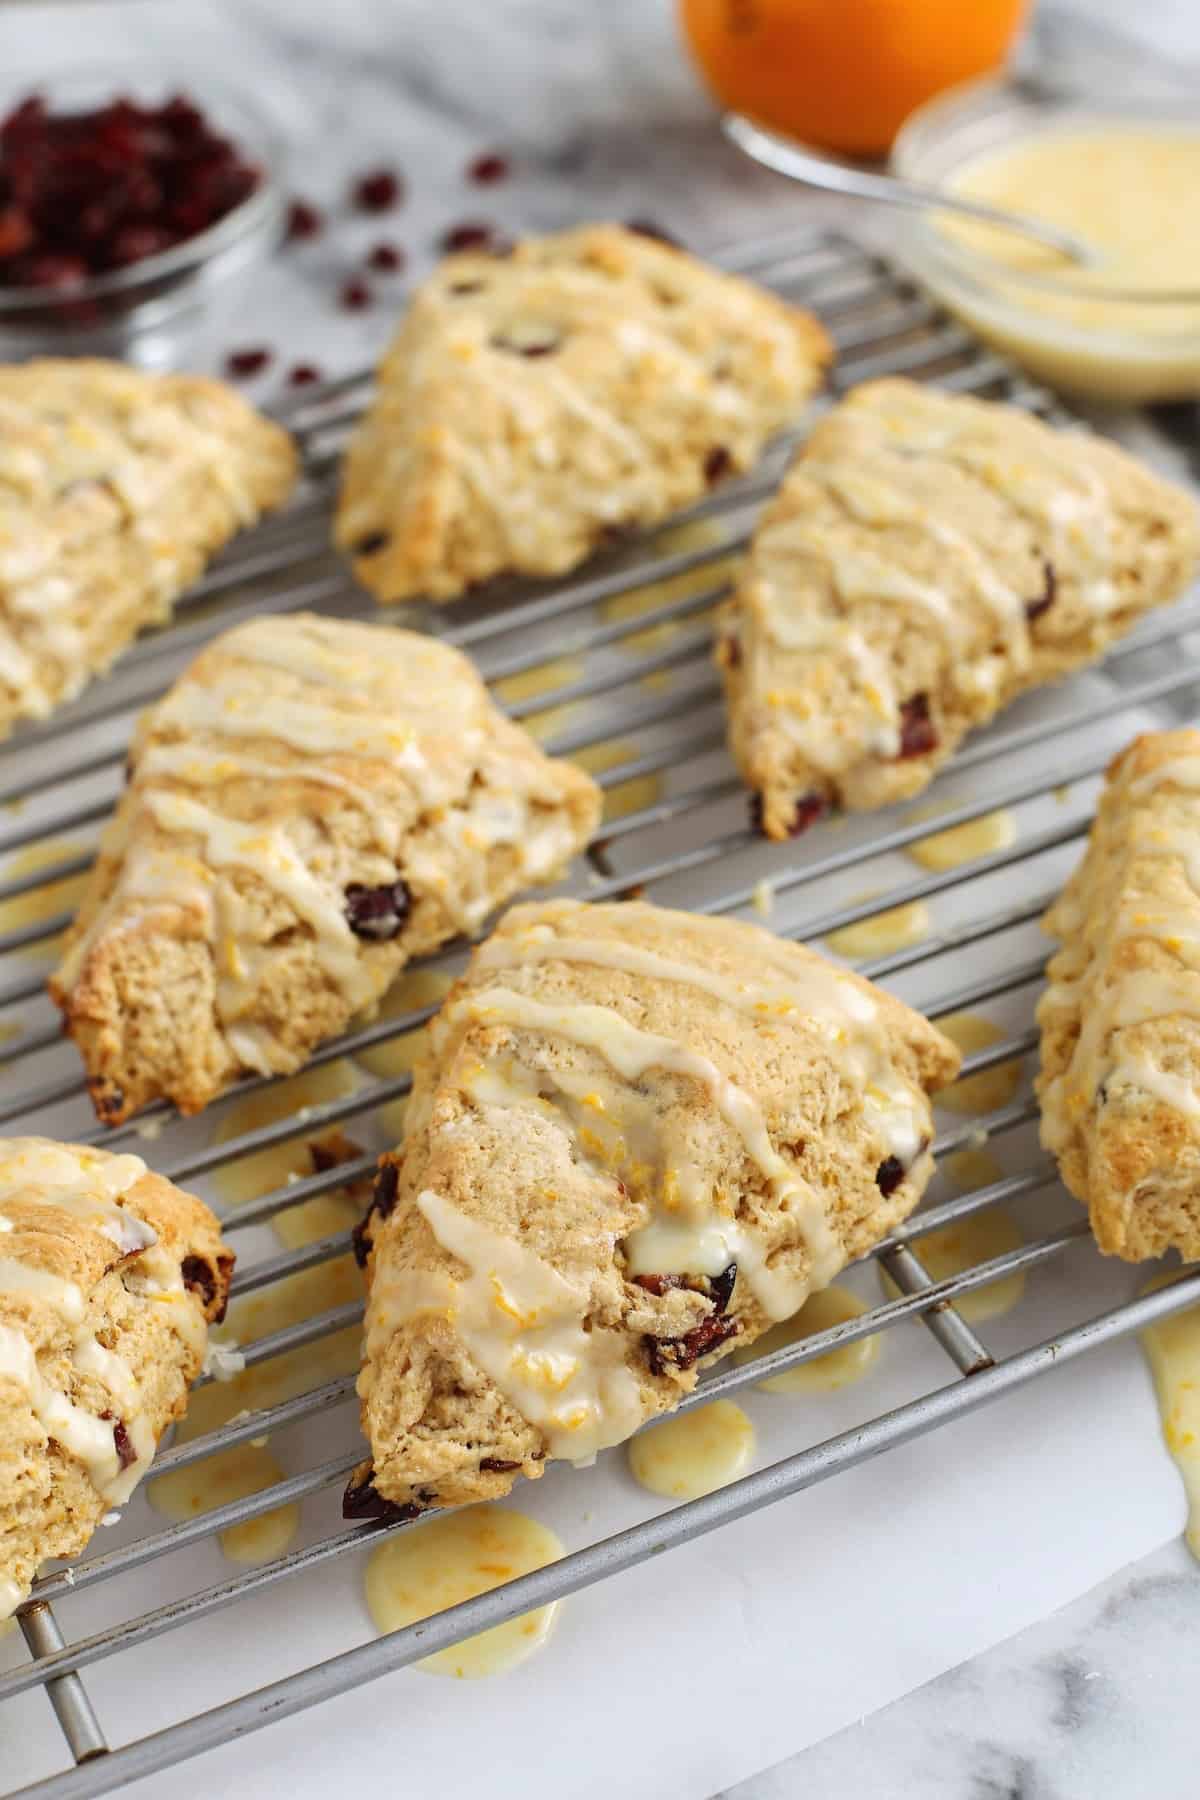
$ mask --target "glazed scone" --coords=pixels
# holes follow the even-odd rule
[[[1108,442],[1081,430],[1057,431],[1022,410],[947,394],[900,379],[862,385],[818,424],[757,528],[737,592],[720,617],[717,651],[727,692],[731,748],[745,780],[760,799],[763,830],[777,840],[793,835],[832,806],[871,810],[923,790],[965,735],[1027,688],[1062,676],[1096,658],[1146,610],[1176,597],[1194,572],[1200,540],[1195,502]]]
[[[297,458],[289,436],[220,382],[193,376],[143,373],[112,361],[65,359],[0,366],[0,734],[7,734],[19,718],[43,718],[105,670],[143,627],[166,620],[174,603],[228,539],[285,499],[294,484]]]
[[[1042,1064],[1037,1086],[1042,1108],[1041,1143],[1057,1156],[1065,1185],[1086,1205],[1101,1250],[1136,1261],[1176,1249],[1187,1259],[1200,1258],[1200,731],[1184,729],[1139,737],[1111,764],[1085,856],[1045,918],[1044,927],[1062,942],[1048,965],[1048,985],[1038,1006]]]
[[[384,603],[421,595],[443,601],[503,571],[548,576],[568,571],[624,528],[654,524],[698,498],[720,477],[750,468],[771,436],[796,422],[832,354],[817,321],[743,279],[724,274],[667,245],[612,225],[594,225],[520,243],[506,258],[476,252],[447,258],[416,294],[380,368],[376,398],[346,452],[336,542],[352,555],[359,579]]]
[[[605,905],[563,901],[514,907],[482,947],[430,1026],[430,1054],[415,1074],[404,1145],[382,1161],[372,1209],[358,1236],[370,1283],[360,1400],[374,1468],[359,1470],[346,1501],[349,1513],[496,1497],[555,1457],[583,1464],[693,1389],[699,1364],[753,1338],[798,1307],[914,1208],[932,1169],[929,1092],[954,1078],[960,1055],[925,1019],[863,980],[751,925],[631,903]]]
[[[147,1468],[165,1428],[185,1411],[187,1390],[204,1362],[208,1326],[223,1317],[234,1260],[208,1207],[148,1170],[139,1157],[33,1138],[0,1139],[0,1618],[6,1618],[27,1594],[39,1567],[47,1558],[73,1556],[86,1544],[102,1517],[125,1502]]]
[[[293,1073],[316,1046],[374,1007],[407,959],[478,927],[493,908],[520,889],[553,879],[594,829],[601,802],[595,783],[570,764],[554,761],[496,708],[475,669],[458,651],[418,634],[303,614],[244,623],[215,641],[139,725],[130,754],[128,787],[101,842],[98,860],[50,989],[81,1052],[98,1116],[113,1124],[160,1095],[192,1114],[243,1073]]]

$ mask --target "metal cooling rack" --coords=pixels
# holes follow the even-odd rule
[[[1200,608],[1194,597],[1148,621],[1117,649],[1104,671],[1017,706],[965,748],[935,787],[936,823],[915,807],[819,828],[797,844],[768,846],[749,831],[743,793],[724,754],[722,713],[703,616],[724,590],[703,571],[744,541],[757,505],[776,483],[799,434],[776,444],[753,479],[722,488],[686,517],[710,520],[722,541],[674,549],[648,537],[563,584],[519,584],[447,607],[391,613],[469,649],[490,679],[516,678],[566,657],[569,677],[509,706],[517,718],[555,712],[550,749],[569,754],[616,741],[620,754],[598,779],[611,795],[646,777],[656,788],[603,826],[567,889],[595,899],[636,893],[710,912],[739,913],[770,902],[775,929],[808,940],[911,899],[945,908],[930,938],[861,966],[935,1016],[977,1004],[1008,1009],[1003,1040],[966,1059],[971,1074],[1027,1054],[1044,953],[1031,931],[1086,834],[1096,781],[1114,746],[1141,724],[1186,717],[1198,709]],[[112,1656],[173,1633],[410,1525],[326,1523],[298,1551],[141,1611],[135,1574],[287,1502],[330,1498],[362,1450],[308,1461],[281,1484],[178,1525],[151,1524],[134,1540],[42,1577],[19,1619],[31,1658],[0,1677],[0,1708],[29,1688],[44,1687],[77,1766],[19,1791],[63,1799],[107,1792],[384,1674],[808,1487],[979,1407],[1061,1364],[1197,1300],[1200,1278],[1067,1324],[1053,1339],[993,1352],[954,1302],[1008,1273],[1036,1270],[1088,1236],[1078,1208],[1019,1248],[936,1284],[920,1259],[924,1234],[989,1207],[1055,1191],[1055,1172],[1036,1146],[1034,1103],[1024,1094],[984,1118],[948,1123],[934,1144],[939,1157],[987,1138],[1012,1153],[1003,1179],[930,1204],[871,1253],[899,1293],[864,1316],[748,1366],[716,1370],[684,1407],[736,1391],[857,1337],[920,1321],[961,1377],[695,1501],[682,1504],[446,1612],[111,1749],[84,1673]],[[1,857],[47,845],[44,862],[0,880],[0,905],[81,872],[118,787],[131,722],[209,637],[247,615],[313,606],[345,616],[379,616],[326,547],[336,455],[370,388],[366,373],[329,385],[287,413],[304,449],[306,480],[291,509],[231,547],[180,608],[172,626],[143,640],[76,704],[0,749]],[[247,1153],[352,1120],[367,1131],[376,1108],[406,1092],[408,1077],[372,1081],[347,1096],[213,1146],[211,1129],[227,1102],[212,1107],[200,1132],[161,1104],[114,1132],[90,1124],[79,1068],[43,998],[45,959],[67,911],[0,934],[0,1021],[17,1031],[0,1049],[0,1126],[112,1144],[159,1134],[146,1153],[161,1172],[189,1183]],[[840,350],[834,389],[891,372],[1053,413],[1056,406],[873,254],[840,236],[793,234],[746,245],[719,259],[785,292],[821,314]],[[242,1250],[233,1292],[240,1296],[345,1253],[345,1233],[291,1251],[254,1254],[255,1232],[278,1213],[373,1169],[374,1150],[273,1192],[232,1213],[226,1227]],[[162,1453],[158,1474],[351,1403],[352,1377],[342,1377]],[[915,875],[897,854],[916,839],[1006,806],[1018,813],[1018,842],[961,867]],[[339,1307],[242,1346],[248,1365],[299,1348],[360,1319],[358,1304]],[[53,1603],[107,1583],[114,1622],[65,1642]],[[413,1030],[429,1012],[374,1023],[322,1048],[313,1062],[327,1062]],[[642,586],[684,575],[692,584],[636,618],[611,605]],[[867,875],[883,881],[883,892],[846,894]]]

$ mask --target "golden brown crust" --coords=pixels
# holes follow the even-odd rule
[[[406,961],[480,925],[488,912],[520,888],[551,880],[591,833],[599,814],[599,790],[581,770],[551,759],[495,706],[467,658],[432,639],[384,628],[291,614],[238,627],[207,648],[162,703],[143,718],[131,754],[129,787],[101,844],[101,854],[50,989],[84,1058],[96,1111],[112,1124],[159,1095],[194,1113],[243,1072],[288,1073],[300,1067],[314,1047],[375,1005]]]
[[[769,438],[795,421],[832,354],[816,320],[747,282],[712,269],[675,249],[612,225],[595,225],[521,243],[505,258],[472,253],[450,257],[418,291],[380,368],[378,394],[346,453],[336,541],[354,556],[357,577],[384,603],[419,594],[443,600],[506,570],[547,576],[566,572],[624,527],[652,525],[701,496],[714,479],[752,467]]]
[[[176,599],[199,576],[210,557],[236,533],[285,500],[294,483],[297,459],[290,437],[222,383],[195,376],[146,374],[112,362],[69,358],[0,367],[0,736],[22,717],[43,717],[105,669],[143,626],[166,620]]]
[[[19,1602],[45,1558],[74,1555],[85,1545],[102,1516],[120,1503],[143,1472],[164,1429],[185,1411],[187,1389],[203,1362],[207,1325],[223,1316],[234,1261],[213,1215],[200,1201],[147,1170],[139,1158],[34,1139],[0,1141],[0,1615]]]
[[[1048,963],[1048,986],[1039,1004],[1042,1065],[1037,1085],[1042,1107],[1042,1142],[1057,1155],[1063,1180],[1088,1209],[1100,1248],[1135,1262],[1175,1247],[1187,1260],[1200,1256],[1200,893],[1195,886],[1200,825],[1200,731],[1187,729],[1140,736],[1112,762],[1085,855],[1043,923],[1063,944]]]
[[[518,1474],[537,1476],[549,1455],[585,1456],[674,1404],[695,1385],[697,1363],[758,1335],[914,1208],[931,1169],[929,1092],[954,1078],[959,1054],[926,1020],[862,980],[752,926],[639,905],[553,902],[511,909],[432,1023],[429,1056],[416,1073],[404,1144],[382,1162],[374,1210],[360,1235],[370,1290],[361,1396],[377,1494],[395,1505],[462,1502],[506,1493]]]
[[[1093,661],[1147,609],[1175,598],[1194,571],[1199,541],[1195,502],[1106,441],[1081,431],[1057,432],[1023,411],[890,379],[861,386],[819,423],[759,524],[737,593],[721,614],[717,652],[728,697],[731,747],[746,781],[761,797],[766,834],[783,839],[827,805],[867,810],[909,797],[923,789],[965,735],[1025,690]]]

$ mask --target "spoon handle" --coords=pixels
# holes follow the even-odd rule
[[[1077,237],[1048,223],[949,192],[941,187],[860,169],[809,150],[761,128],[737,114],[724,114],[722,127],[732,142],[763,165],[808,185],[862,199],[913,209],[948,211],[1000,227],[1035,240],[1075,262],[1088,263],[1095,260],[1089,248]]]

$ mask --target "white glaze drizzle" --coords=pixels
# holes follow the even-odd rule
[[[557,1035],[596,1052],[627,1083],[638,1082],[652,1067],[693,1079],[704,1087],[721,1116],[741,1142],[745,1154],[767,1180],[779,1212],[795,1217],[808,1252],[808,1268],[801,1274],[768,1269],[764,1250],[731,1219],[723,1228],[749,1286],[770,1318],[781,1318],[796,1310],[811,1289],[828,1281],[844,1261],[844,1253],[829,1224],[823,1202],[773,1148],[760,1107],[749,1093],[724,1076],[710,1059],[671,1039],[641,1030],[609,1008],[583,1004],[554,1005],[499,987],[468,992],[444,1009],[437,1022],[438,1035],[451,1031],[461,1018]],[[653,1221],[624,1240],[627,1258],[632,1272],[671,1272],[653,1258],[666,1253],[668,1244],[642,1234],[656,1230]],[[679,1254],[692,1253],[674,1230],[669,1240]],[[694,1268],[685,1261],[683,1273]]]
[[[579,1464],[589,1462],[598,1450],[623,1440],[641,1423],[643,1414],[637,1382],[623,1361],[626,1346],[622,1334],[596,1325],[585,1331],[590,1296],[525,1245],[467,1216],[442,1195],[426,1190],[416,1202],[441,1247],[467,1267],[463,1279],[405,1271],[383,1283],[373,1296],[366,1355],[381,1355],[400,1323],[426,1312],[446,1312],[474,1360],[527,1419],[544,1431],[552,1454]]]
[[[559,936],[545,923],[519,935],[496,935],[477,951],[476,967],[508,968],[554,960],[603,967],[693,987],[762,1024],[801,1016],[807,1024],[821,1026],[844,1077],[861,1093],[879,1126],[886,1148],[908,1166],[916,1156],[926,1118],[925,1103],[909,1085],[898,1080],[892,1069],[873,997],[840,970],[817,959],[793,962],[775,955],[770,941],[764,937],[755,959],[777,979],[767,982],[737,980],[692,962],[684,962],[634,944],[612,940]]]

